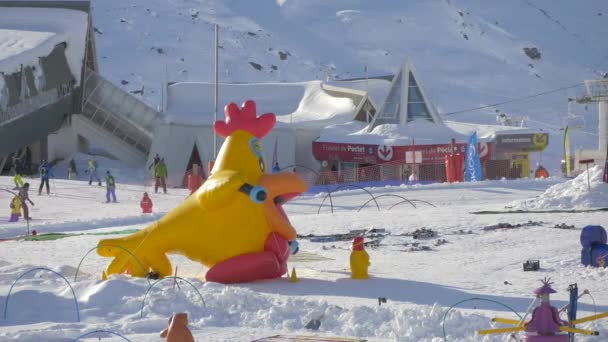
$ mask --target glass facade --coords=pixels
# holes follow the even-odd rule
[[[391,123],[398,122],[400,106],[401,96],[401,91],[402,73],[400,72],[397,77],[396,81],[395,81],[393,86],[390,90],[385,103],[384,107],[380,113],[378,118],[383,120],[383,122],[387,122],[392,121]]]
[[[412,73],[409,73],[408,95],[407,114],[408,112],[407,119],[408,122],[418,119],[425,119],[433,122],[432,118],[427,107],[420,90]]]

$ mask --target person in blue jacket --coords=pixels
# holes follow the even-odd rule
[[[272,172],[275,173],[277,173],[281,171],[281,169],[278,162],[275,162],[275,163],[272,168]]]
[[[106,203],[110,203],[110,198],[111,196],[114,203],[118,202],[116,200],[115,189],[115,180],[113,176],[111,174],[109,170],[106,173],[106,191],[107,189],[106,196]]]
[[[46,183],[46,190],[48,196],[50,194],[49,179],[49,178],[53,176],[52,172],[51,167],[46,160],[43,160],[42,163],[39,168],[39,172],[41,181],[39,189],[39,195],[41,195],[43,187]]]

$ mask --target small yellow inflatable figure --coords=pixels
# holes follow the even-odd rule
[[[210,268],[206,275],[206,280],[223,283],[233,283],[280,277],[287,272],[286,264],[290,251],[289,245],[296,240],[296,233],[282,208],[282,204],[305,191],[308,186],[294,173],[281,173],[269,174],[262,152],[260,139],[269,133],[274,126],[276,118],[271,112],[256,118],[256,106],[254,101],[247,101],[241,108],[232,102],[224,108],[226,120],[215,122],[215,131],[226,139],[220,150],[211,175],[200,188],[174,209],[155,223],[142,230],[123,238],[101,240],[97,251],[99,255],[113,258],[102,277],[130,269],[133,276],[146,277],[151,270],[163,278],[172,274],[172,267],[166,254],[171,253],[181,254]],[[142,265],[143,269],[131,255],[132,253]]]
[[[370,264],[369,257],[368,253],[364,250],[364,241],[363,237],[359,236],[353,239],[352,244],[352,250],[350,258],[351,277],[354,279],[368,279],[368,268]]]

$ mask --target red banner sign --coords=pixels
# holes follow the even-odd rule
[[[402,161],[406,160],[406,152],[415,152],[422,155],[422,160],[416,160],[417,163],[426,164],[437,164],[444,163],[446,155],[452,154],[452,149],[451,144],[417,145],[400,146],[359,144],[320,142],[314,141],[312,148],[314,157],[320,161],[326,160],[328,161],[335,160],[345,162],[365,163],[374,164],[389,162]],[[491,154],[490,143],[481,142],[479,145],[480,160],[485,160],[489,159]],[[457,152],[464,154],[466,151],[466,143],[456,143]]]

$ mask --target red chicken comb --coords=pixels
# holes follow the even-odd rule
[[[225,122],[219,120],[214,123],[214,128],[217,133],[223,137],[227,137],[237,130],[243,130],[252,134],[259,139],[261,139],[269,133],[276,123],[276,118],[274,113],[266,113],[256,118],[256,103],[251,100],[247,100],[243,105],[241,110],[236,103],[230,103],[224,107],[224,111],[226,118]]]

